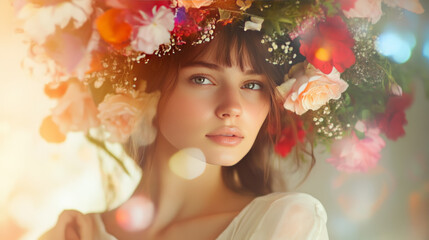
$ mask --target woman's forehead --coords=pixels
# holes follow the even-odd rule
[[[214,40],[202,48],[201,52],[193,61],[213,63],[225,67],[239,67],[243,71],[254,70],[254,66],[252,66],[252,62],[250,60],[248,49],[243,46],[238,46],[237,41],[229,42],[228,45],[230,46],[222,46],[219,41]]]

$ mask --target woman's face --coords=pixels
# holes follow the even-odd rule
[[[173,153],[185,148],[199,148],[205,155],[207,163],[216,165],[229,166],[233,165],[242,159],[251,148],[262,125],[268,114],[270,107],[270,95],[266,78],[262,75],[256,74],[248,63],[242,71],[237,64],[232,64],[232,67],[223,66],[216,62],[212,55],[206,54],[180,69],[175,87],[168,95],[166,100],[159,109],[158,114],[159,137]]]

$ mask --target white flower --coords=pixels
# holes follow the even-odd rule
[[[152,16],[148,16],[145,12],[139,10],[140,16],[134,19],[139,24],[133,28],[133,37],[131,45],[135,50],[143,52],[147,54],[151,54],[158,49],[161,44],[166,44],[170,43],[170,33],[174,27],[174,14],[171,9],[167,8],[164,6],[159,7],[158,12],[155,5],[152,10]]]
[[[244,31],[251,30],[260,31],[262,27],[262,24],[264,20],[263,18],[252,16],[250,19],[250,21],[247,21],[245,22]]]
[[[151,144],[156,138],[157,131],[153,124],[153,120],[156,114],[158,103],[160,97],[160,93],[161,92],[157,91],[152,93],[141,93],[140,98],[142,102],[142,107],[144,110],[141,118],[135,130],[132,134],[132,138],[134,142],[137,146],[143,146]]]
[[[71,23],[74,28],[79,28],[86,22],[93,11],[92,2],[91,0],[69,0],[67,1],[62,1],[56,4],[41,6],[38,4],[28,3],[19,10],[18,19],[24,20],[23,26],[23,30],[35,41],[39,44],[43,44],[48,36],[54,33],[57,27],[63,29]]]

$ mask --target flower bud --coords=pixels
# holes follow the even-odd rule
[[[402,88],[397,84],[395,83],[391,85],[390,89],[390,93],[393,95],[398,96],[402,96]]]
[[[249,30],[260,31],[262,27],[262,23],[264,22],[264,19],[259,17],[252,16],[250,19],[250,21],[246,21],[245,23],[244,30],[245,31]]]

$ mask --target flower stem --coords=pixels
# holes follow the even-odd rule
[[[86,136],[87,140],[96,146],[100,148],[106,152],[109,156],[113,158],[122,169],[129,177],[130,175],[130,173],[129,172],[122,161],[110,151],[109,151],[104,142],[102,142],[94,138],[88,134]]]

